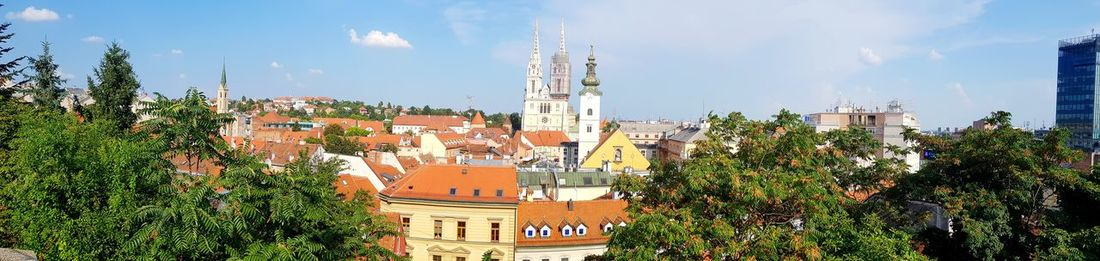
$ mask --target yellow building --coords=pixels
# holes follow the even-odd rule
[[[616,129],[613,133],[607,134],[585,159],[581,162],[581,167],[593,169],[604,168],[606,163],[610,171],[616,172],[620,172],[628,170],[633,171],[640,171],[647,170],[650,165],[649,161],[635,146],[623,132]]]
[[[406,249],[412,260],[437,261],[467,261],[480,260],[484,253],[491,252],[493,260],[508,261],[515,259],[515,220],[518,203],[518,192],[515,167],[500,167],[457,165],[424,165],[387,188],[380,195],[382,212],[399,216],[400,223],[406,234]]]

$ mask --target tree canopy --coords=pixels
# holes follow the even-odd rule
[[[130,54],[120,46],[118,42],[112,42],[103,56],[98,67],[94,70],[95,80],[89,77],[88,82],[90,95],[96,102],[90,106],[91,112],[89,119],[94,121],[105,120],[114,122],[117,130],[129,130],[138,119],[132,108],[136,96],[136,92],[140,86],[136,75],[129,61]]]

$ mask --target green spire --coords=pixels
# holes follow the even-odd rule
[[[581,82],[584,86],[579,95],[583,95],[587,93],[592,93],[598,96],[602,96],[602,92],[597,88],[600,83],[599,79],[596,77],[595,68],[596,67],[594,51],[594,47],[590,45],[590,54],[588,58],[588,63],[586,63],[587,71],[586,76]]]
[[[227,82],[226,77],[226,73],[225,64],[223,60],[223,65],[221,77],[221,87],[224,88],[227,86],[226,83]]]

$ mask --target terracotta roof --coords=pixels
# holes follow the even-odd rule
[[[487,123],[480,112],[476,112],[475,116],[474,117],[471,121],[471,124],[478,124],[483,125]]]
[[[610,223],[617,229],[620,221],[624,222],[628,221],[628,215],[625,210],[627,202],[620,200],[591,200],[589,201],[573,201],[573,210],[568,209],[570,202],[564,201],[543,201],[521,202],[517,209],[516,230],[516,246],[552,246],[605,244],[608,238],[602,231],[604,224]],[[567,224],[575,230],[582,223],[587,229],[586,235],[580,236],[574,231],[572,236],[564,237],[561,230]],[[544,224],[551,229],[550,237],[541,237],[539,231]],[[525,232],[528,226],[534,227],[536,231],[535,236],[530,238],[526,237]]]
[[[468,120],[465,116],[426,115],[403,115],[393,118],[393,125],[429,126],[432,122],[441,122],[444,126],[453,127],[462,127],[464,122]]]
[[[372,130],[376,134],[384,133],[385,129],[384,124],[380,121],[360,120],[348,118],[313,118],[313,121],[320,122],[326,125],[340,125],[346,129],[352,127],[368,130]]]
[[[493,139],[502,137],[507,135],[503,129],[499,128],[473,128],[466,132],[465,135],[466,139],[478,139],[479,137],[482,139]]]
[[[387,185],[389,185],[398,180],[404,175],[397,168],[388,165],[373,161],[368,159],[364,161],[378,177],[381,180]]]
[[[356,192],[360,190],[368,192],[373,198],[374,204],[370,210],[379,211],[380,202],[377,191],[375,189],[368,178],[356,176],[348,174],[339,174],[337,179],[334,184],[337,193],[342,196],[345,200],[349,200],[354,196]]]
[[[551,131],[541,130],[543,131],[529,132],[522,132],[522,135],[532,144],[537,147],[542,146],[548,146],[555,147],[562,146],[562,143],[569,142],[571,141],[565,133],[561,131]]]
[[[516,173],[514,167],[502,167],[455,165],[424,165],[389,187],[383,190],[382,194],[395,198],[419,199],[462,202],[501,203],[518,203],[518,189],[516,185]],[[455,194],[449,193],[454,188]],[[496,195],[500,190],[500,196]],[[478,195],[473,194],[477,191]]]
[[[395,146],[400,146],[402,142],[403,137],[401,135],[389,134],[378,134],[373,136],[367,137],[352,137],[357,141],[363,144],[366,148],[371,149],[380,149],[382,144],[391,144]]]
[[[220,176],[225,167],[218,164],[214,159],[209,159],[201,160],[192,164],[188,164],[188,159],[182,155],[176,155],[169,160],[175,167],[178,172],[182,172],[194,175],[207,175],[215,177]]]
[[[257,144],[253,150],[253,155],[257,156],[262,161],[271,160],[272,165],[284,165],[295,160],[299,156],[299,152],[305,150],[307,155],[313,155],[321,146],[317,144],[278,143],[261,143]]]
[[[441,141],[447,149],[461,148],[466,146],[466,141],[464,136],[460,134],[452,133],[438,133],[433,135]]]
[[[259,116],[253,118],[253,124],[257,126],[261,126],[265,123],[273,123],[279,122],[283,123],[292,121],[292,117],[280,115],[278,113],[270,112],[263,115]]]
[[[397,157],[399,162],[406,171],[406,173],[410,173],[421,165],[421,163],[416,157],[406,156],[399,156]]]

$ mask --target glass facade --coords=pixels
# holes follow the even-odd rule
[[[1069,142],[1071,146],[1091,150],[1100,149],[1100,114],[1096,109],[1099,104],[1097,98],[1097,85],[1098,45],[1100,38],[1100,34],[1093,34],[1074,38],[1066,39],[1059,42],[1057,81],[1056,112],[1056,126],[1068,129],[1072,134]]]

